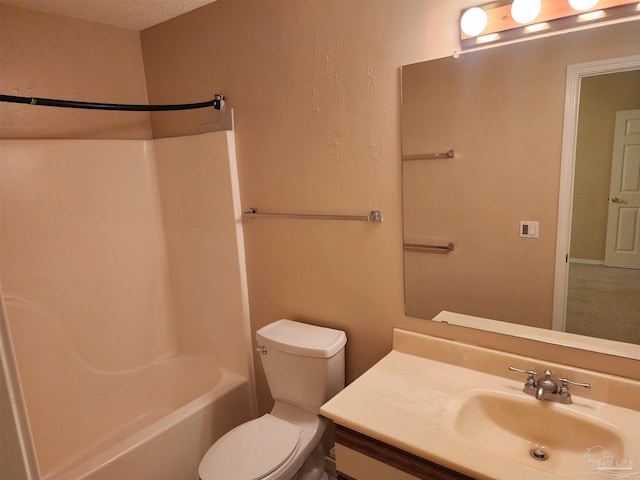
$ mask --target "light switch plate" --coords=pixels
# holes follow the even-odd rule
[[[520,237],[527,238],[539,238],[539,221],[520,221]]]

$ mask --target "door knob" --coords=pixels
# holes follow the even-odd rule
[[[614,196],[614,197],[611,198],[611,200],[613,203],[617,203],[621,204],[626,203],[624,200]]]

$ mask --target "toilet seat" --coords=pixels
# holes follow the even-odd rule
[[[207,451],[200,464],[198,473],[201,480],[258,480],[270,474],[288,461],[297,449],[300,442],[301,429],[297,426],[273,416],[267,414],[259,418],[240,425],[223,436]]]

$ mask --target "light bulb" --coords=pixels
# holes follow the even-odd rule
[[[534,20],[540,12],[541,8],[541,0],[514,0],[511,7],[511,17],[517,22],[521,24],[525,24]]]
[[[473,7],[473,8],[466,10],[463,14],[460,21],[462,30],[467,36],[475,37],[484,31],[488,22],[488,17],[486,12],[481,7]]]
[[[569,3],[571,7],[575,10],[582,11],[590,9],[594,7],[598,2],[598,0],[569,0]]]

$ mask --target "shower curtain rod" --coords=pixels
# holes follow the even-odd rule
[[[113,104],[109,103],[85,102],[54,99],[5,95],[0,95],[0,102],[4,102],[46,106],[66,108],[73,108],[99,110],[124,111],[171,111],[197,109],[201,108],[212,107],[217,110],[223,110],[225,97],[217,93],[212,100],[204,102],[184,104],[162,105]]]

